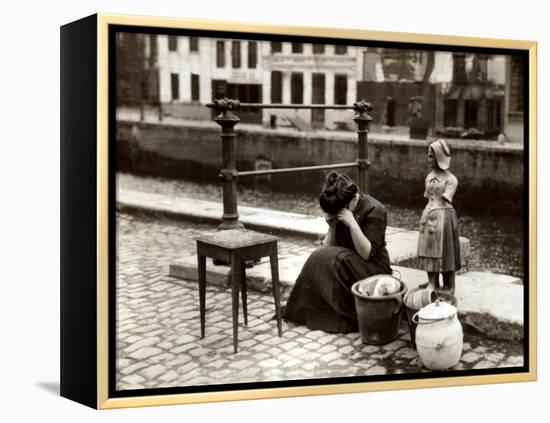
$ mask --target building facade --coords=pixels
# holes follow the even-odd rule
[[[151,43],[156,41],[157,62],[159,85],[159,96],[163,109],[163,113],[188,119],[209,119],[212,113],[204,106],[213,99],[226,97],[239,99],[243,103],[300,104],[351,104],[356,101],[357,76],[361,73],[361,55],[358,47],[247,40],[238,40],[159,35],[154,39],[149,36],[147,52],[152,52]],[[262,124],[266,126],[292,126],[302,129],[346,127],[353,124],[352,115],[349,111],[242,109],[238,115],[243,122]]]
[[[146,34],[119,34],[117,41],[120,52],[117,56],[117,97],[123,98],[125,104],[145,102],[163,109],[161,114],[186,119],[210,120],[214,115],[205,105],[215,99],[226,97],[238,99],[243,103],[291,104],[301,105],[324,104],[349,105],[362,98],[374,104],[372,129],[408,132],[412,122],[424,122],[432,136],[496,138],[502,132],[512,141],[521,140],[523,135],[523,69],[520,61],[508,56],[457,53],[303,43]],[[239,113],[242,122],[272,127],[289,126],[305,131],[316,129],[355,129],[352,112],[348,110],[262,109],[242,108]]]

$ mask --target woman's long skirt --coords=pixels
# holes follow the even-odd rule
[[[424,257],[419,254],[418,259],[418,268],[428,272],[453,272],[458,271],[461,267],[461,258],[457,215],[454,208],[449,208],[440,211],[443,213],[442,244],[442,252],[441,257]],[[425,235],[421,232],[419,236],[419,243],[423,242],[421,238]]]
[[[344,247],[332,246],[317,249],[313,252],[304,265],[284,309],[283,318],[304,325],[313,330],[320,330],[333,333],[344,333],[358,331],[354,297],[351,291],[351,287],[355,282],[376,274],[390,273],[391,269],[385,264],[372,260],[366,261],[354,251]]]

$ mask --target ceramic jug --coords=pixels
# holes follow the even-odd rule
[[[438,298],[438,300],[424,307],[413,316],[413,321],[417,323],[416,334],[416,345],[417,351],[422,362],[426,368],[436,370],[441,370],[453,367],[459,362],[462,353],[463,343],[463,330],[457,316],[457,308]]]

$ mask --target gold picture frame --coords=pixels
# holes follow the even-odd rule
[[[62,237],[62,369],[61,392],[63,396],[99,409],[255,399],[469,385],[535,381],[537,377],[537,268],[536,264],[537,232],[537,42],[470,37],[298,26],[257,24],[191,19],[98,14],[62,27],[62,109],[62,129],[80,121],[76,114],[88,114],[86,124],[78,129],[62,131],[62,185],[62,211],[66,213],[62,232],[78,231],[76,217],[71,218],[71,213],[86,213],[87,237]],[[109,111],[112,89],[109,85],[110,59],[109,30],[114,27],[136,27],[150,29],[213,31],[236,34],[261,34],[271,36],[304,37],[380,42],[406,43],[410,45],[518,50],[528,56],[528,118],[525,122],[529,139],[523,141],[529,156],[523,159],[528,171],[528,204],[523,205],[529,212],[523,216],[528,227],[528,260],[525,264],[529,277],[526,302],[528,311],[524,337],[528,350],[528,368],[519,372],[443,377],[389,380],[301,386],[272,387],[252,389],[159,394],[138,396],[111,396],[109,389],[109,348],[114,339],[109,323],[110,283],[110,268],[113,257],[109,205],[115,194],[109,191],[109,172],[113,171],[109,164],[109,141],[111,134]],[[89,190],[86,203],[75,205],[76,189],[63,184],[71,178],[78,178],[79,148],[86,148],[89,154],[95,154],[95,164],[87,169],[87,179],[77,183],[81,189]],[[94,49],[88,56],[89,62],[77,69],[90,73],[85,82],[70,67],[75,63],[76,49]],[[72,255],[82,242],[93,243],[93,251],[77,259]],[[70,91],[80,84],[93,89],[93,94],[85,94],[81,97],[71,97]],[[78,147],[75,137],[88,128],[89,132],[80,143],[88,143],[87,147]],[[78,278],[78,265],[84,265],[91,276]],[[80,310],[74,304],[85,301],[87,305]],[[86,368],[78,380],[78,368]],[[91,342],[96,351],[85,350]],[[92,63],[95,69],[84,68]]]

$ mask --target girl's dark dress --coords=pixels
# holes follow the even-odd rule
[[[349,229],[341,222],[336,222],[336,246],[321,247],[313,252],[304,265],[287,302],[282,316],[286,319],[304,325],[313,330],[346,333],[358,330],[354,298],[350,287],[356,282],[372,275],[391,273],[389,257],[386,247],[385,236],[387,217],[384,206],[374,198],[368,195],[362,195],[357,206],[354,215],[365,235],[372,244],[371,257],[366,261],[356,252]]]

